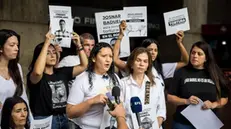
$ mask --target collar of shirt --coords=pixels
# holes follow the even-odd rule
[[[135,80],[133,78],[131,73],[129,76],[128,85],[130,85],[134,86],[139,87],[139,86]],[[146,82],[149,81],[150,83],[149,77],[148,79],[147,75],[145,75],[142,83],[142,87],[140,88],[145,87]]]

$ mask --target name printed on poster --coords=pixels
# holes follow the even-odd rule
[[[169,18],[169,23],[168,21],[169,26],[173,26],[171,27],[176,26],[182,24],[184,24],[186,21],[186,19],[184,15],[181,15],[177,16]]]
[[[144,109],[141,113],[140,111],[140,117],[145,117],[150,116],[150,113],[151,109],[150,108],[146,108],[148,109]]]

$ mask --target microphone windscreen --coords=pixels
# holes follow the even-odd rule
[[[120,88],[118,86],[114,86],[112,89],[112,96],[120,96]]]
[[[140,97],[132,97],[130,100],[131,109],[133,113],[138,113],[142,111],[142,104],[139,98]]]

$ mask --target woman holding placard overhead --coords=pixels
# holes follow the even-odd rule
[[[152,71],[154,76],[158,78],[164,79],[173,77],[175,70],[176,70],[187,65],[188,61],[188,54],[182,42],[184,36],[184,32],[183,31],[179,31],[176,35],[177,36],[176,40],[182,56],[181,61],[173,63],[163,63],[163,65],[160,61],[160,58],[159,45],[157,41],[153,39],[150,38],[143,40],[141,46],[147,48],[149,51],[151,55],[152,59],[152,64],[153,66]],[[125,21],[122,21],[120,25],[120,33],[114,46],[114,55],[115,65],[121,70],[125,71],[127,66],[126,62],[121,60],[119,57],[119,52],[121,44],[121,39],[122,41],[124,34],[124,30],[126,29],[126,25],[127,26]],[[163,86],[164,84],[162,80]]]
[[[52,129],[68,129],[68,120],[66,114],[66,106],[67,98],[69,93],[68,82],[81,73],[86,69],[88,61],[87,62],[87,57],[83,50],[80,40],[79,35],[73,32],[73,40],[77,48],[80,58],[80,64],[73,67],[65,67],[56,69],[55,66],[58,60],[57,52],[54,45],[50,44],[54,37],[49,31],[46,35],[45,43],[41,43],[36,46],[33,57],[32,62],[29,68],[29,72],[27,76],[27,82],[29,90],[30,96],[30,106],[35,119],[43,119],[53,115],[52,124]]]
[[[160,79],[154,77],[152,73],[152,60],[151,56],[149,52],[146,48],[135,48],[131,54],[128,59],[127,65],[129,76],[122,79],[121,84],[123,96],[124,101],[127,113],[127,121],[130,129],[138,129],[139,127],[135,114],[131,112],[131,104],[130,103],[132,97],[138,97],[140,100],[142,107],[142,112],[139,113],[141,118],[141,127],[145,129],[150,127],[154,129],[159,128],[160,128],[163,122],[166,118],[166,109],[164,91]],[[133,102],[136,103],[140,103],[138,102]]]
[[[180,69],[175,73],[172,85],[169,90],[168,98],[169,102],[171,102],[177,106],[176,113],[175,111],[174,118],[173,129],[192,129],[196,128],[180,113],[189,105],[193,105],[202,104],[202,109],[205,110],[212,109],[210,110],[217,111],[214,109],[223,107],[227,103],[228,99],[228,94],[227,83],[221,71],[215,61],[211,47],[206,43],[202,41],[194,43],[191,49],[190,54],[190,61],[187,66]],[[195,113],[197,112],[192,112]]]

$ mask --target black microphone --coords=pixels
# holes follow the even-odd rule
[[[120,88],[118,86],[114,86],[112,89],[112,96],[114,96],[115,100],[115,101],[118,105],[120,102]]]
[[[139,98],[140,97],[133,97],[130,99],[130,103],[132,112],[136,114],[137,122],[138,122],[138,126],[141,127],[141,123],[140,114],[138,113],[142,112],[142,104]]]

